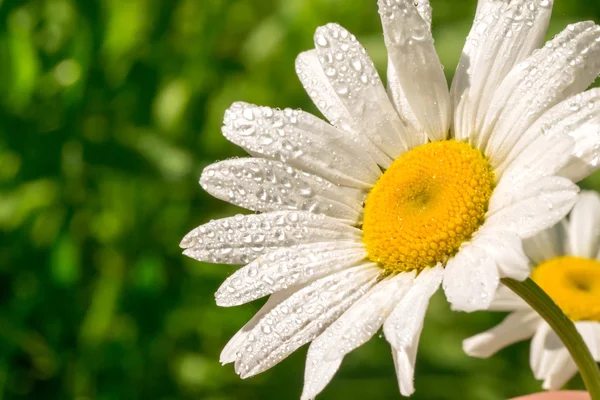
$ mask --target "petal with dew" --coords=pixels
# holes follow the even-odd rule
[[[329,349],[325,359],[332,360],[349,353],[369,340],[379,329],[398,303],[410,289],[415,279],[415,271],[400,273],[395,276],[384,279],[375,286],[362,298],[358,301],[324,332],[321,340],[327,340]]]
[[[519,191],[506,193],[506,198],[498,198],[497,190],[491,197],[490,206],[484,226],[517,233],[522,239],[530,237],[545,229],[549,228],[560,221],[571,209],[577,200],[578,187],[566,178],[554,177],[547,177],[540,180]]]
[[[454,135],[459,140],[468,140],[471,144],[481,148],[484,141],[480,134],[485,117],[496,90],[512,68],[531,54],[531,52],[542,44],[549,21],[553,2],[545,0],[531,2],[523,0],[509,1],[479,1],[476,17],[465,44],[452,84],[451,93],[455,115],[454,124]]]
[[[594,88],[585,92],[577,94],[563,101],[544,113],[522,136],[511,151],[507,158],[500,167],[502,169],[520,155],[525,146],[541,135],[552,137],[562,134],[568,135],[574,139],[574,146],[570,160],[561,172],[561,176],[566,176],[575,182],[581,180],[599,167],[600,151],[600,89]]]
[[[258,322],[247,335],[238,357],[235,362],[235,370],[243,379],[265,371],[278,363],[304,344],[314,339],[333,322],[339,318],[346,310],[366,293],[374,284],[381,271],[374,263],[368,263],[330,275],[314,282],[296,292],[275,307]]]
[[[443,69],[435,49],[429,23],[423,19],[413,0],[378,0],[379,11],[381,18],[391,71],[395,73],[393,82],[397,83],[402,88],[391,92],[401,92],[404,96],[418,122],[418,127],[422,127],[431,140],[443,140],[447,137],[450,120],[450,101],[448,88]]]
[[[344,356],[370,339],[379,329],[397,302],[409,289],[414,280],[415,272],[399,274],[393,277],[389,277],[379,282],[362,298],[353,305],[335,322],[326,329],[310,346],[305,375],[305,387],[302,399],[314,398],[328,384],[339,367]]]
[[[360,144],[377,164],[384,166],[388,166],[393,160],[384,151],[371,142],[368,137],[364,135],[360,123],[355,120],[352,108],[347,107],[341,96],[336,91],[332,85],[332,81],[328,75],[324,72],[317,50],[315,49],[300,53],[296,59],[296,72],[304,88],[323,115],[335,126],[344,132],[352,140]]]
[[[427,141],[425,136],[411,135],[405,128],[389,99],[373,63],[355,37],[342,27],[337,24],[329,24],[317,29],[315,36],[315,44],[323,69],[330,80],[332,86],[344,105],[353,117],[352,124],[352,129],[362,133],[375,145],[389,156],[392,160],[408,150]]]
[[[521,141],[524,132],[550,108],[574,94],[586,89],[594,80],[600,71],[600,27],[591,22],[583,22],[569,26],[541,49],[519,64],[509,73],[495,93],[491,101],[481,132],[482,137],[490,136],[484,151],[494,166],[506,159],[515,146],[525,147]],[[480,149],[484,149],[482,141]]]
[[[471,245],[466,245],[452,258],[448,262],[444,272],[443,287],[447,298],[451,305],[453,310],[470,312],[489,308],[499,283],[499,273],[495,261],[487,254],[481,250]]]
[[[179,245],[185,249],[183,254],[200,261],[228,264],[246,264],[262,255],[278,249],[306,243],[329,242],[333,240],[340,240],[361,241],[362,231],[336,219],[319,214],[313,214],[306,212],[284,211],[253,215],[238,215],[209,222],[196,228],[186,235]]]
[[[310,346],[307,355],[303,391],[301,396],[301,400],[310,400],[315,398],[329,383],[339,368],[343,360],[343,356],[330,360],[326,359],[325,354],[327,349],[323,342],[313,341]]]
[[[282,290],[271,295],[265,304],[261,308],[229,341],[223,349],[220,355],[220,361],[223,365],[234,362],[237,357],[236,353],[240,351],[245,341],[248,334],[257,323],[266,315],[278,305],[291,296],[295,292],[301,289],[303,286],[294,287]]]
[[[415,336],[419,335],[423,325],[423,322],[431,296],[436,292],[440,285],[444,274],[444,268],[440,264],[434,267],[424,269],[415,280],[414,284],[385,321],[383,330],[386,338],[394,348],[398,349],[412,346]]]
[[[564,134],[552,135],[554,136],[546,135],[539,137],[524,148],[519,150],[519,155],[512,160],[510,164],[503,164],[494,168],[497,178],[500,178],[500,185],[503,185],[502,181],[512,187],[517,186],[525,186],[543,177],[555,175],[563,168],[568,165],[574,151],[575,141],[569,136]]]
[[[239,102],[234,104],[226,111],[222,131],[224,136],[230,141],[244,149],[254,156],[260,156],[283,162],[290,166],[322,177],[336,184],[365,189],[370,188],[382,173],[375,163],[352,137],[310,114],[297,110],[286,109],[280,110]]]
[[[498,231],[494,231],[482,229],[476,233],[471,243],[474,246],[491,255],[497,265],[500,278],[511,278],[519,281],[523,281],[529,276],[531,272],[529,260],[523,250],[522,241],[518,235],[513,232]]]
[[[307,283],[338,271],[355,266],[365,259],[367,254],[363,244],[359,242],[349,242],[337,241],[335,242],[313,243],[278,249],[261,257],[242,268],[226,279],[215,295],[218,306],[230,307],[246,303],[292,286]]]
[[[287,210],[308,211],[317,214],[323,214],[353,223],[359,222],[362,217],[362,204],[365,194],[360,190],[336,185],[323,178],[295,169],[280,162],[258,158],[240,158],[223,161],[209,166],[204,169],[200,181],[201,186],[210,194],[220,199],[253,211],[266,212]]]

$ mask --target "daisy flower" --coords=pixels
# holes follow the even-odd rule
[[[232,363],[243,379],[271,368],[306,343],[312,342],[308,352],[303,399],[313,398],[329,383],[345,355],[371,338],[381,327],[392,348],[401,394],[411,395],[417,347],[429,299],[443,282],[444,293],[455,309],[469,311],[488,308],[502,276],[522,280],[530,274],[520,240],[556,224],[574,205],[578,189],[572,181],[596,169],[596,138],[583,129],[594,122],[600,94],[594,91],[570,98],[590,85],[600,70],[600,28],[590,22],[571,25],[541,48],[553,5],[550,0],[481,0],[450,91],[430,34],[431,8],[427,0],[379,0],[379,8],[389,60],[386,91],[369,56],[353,34],[336,23],[317,28],[314,49],[298,55],[295,70],[309,95],[330,124],[305,112],[236,103],[225,113],[223,135],[252,155],[207,166],[200,179],[201,187],[216,197],[261,214],[239,215],[210,222],[193,230],[181,242],[185,255],[201,261],[225,264],[247,264],[228,278],[216,293],[217,304],[228,308],[271,295],[261,310],[229,341],[221,355],[222,363]]]
[[[524,242],[524,248],[533,265],[531,277],[555,302],[574,323],[595,360],[600,362],[600,196],[593,192],[582,192],[568,219],[563,220],[553,227],[538,234]],[[493,310],[511,312],[505,320],[493,329],[465,340],[463,344],[464,349],[469,355],[484,358],[515,342],[531,338],[530,364],[536,378],[543,381],[543,388],[549,390],[558,390],[577,373],[577,366],[564,345],[546,322],[520,298],[505,287],[501,285],[491,306]]]

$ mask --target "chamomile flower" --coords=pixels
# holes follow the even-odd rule
[[[241,215],[212,221],[193,230],[181,242],[185,254],[198,260],[226,264],[248,264],[230,276],[216,293],[217,304],[228,308],[271,295],[261,310],[230,341],[221,354],[222,363],[232,363],[243,379],[270,368],[310,341],[303,399],[313,398],[329,383],[345,355],[371,338],[382,327],[391,346],[402,394],[412,394],[416,351],[429,299],[442,283],[447,297],[455,309],[469,311],[488,308],[502,276],[524,280],[529,274],[527,259],[522,251],[521,240],[551,226],[566,215],[575,202],[578,189],[568,177],[583,176],[595,168],[596,142],[583,127],[594,122],[600,92],[592,91],[577,97],[569,97],[588,87],[600,70],[600,28],[592,23],[573,24],[539,50],[551,14],[551,0],[481,1],[450,91],[433,44],[429,1],[379,0],[379,7],[389,59],[387,92],[365,50],[351,33],[336,23],[316,29],[315,48],[298,56],[295,70],[311,98],[330,123],[298,110],[282,110],[236,102],[225,114],[223,135],[249,152],[251,157],[224,161],[205,168],[199,183],[212,195],[261,214]]]
[[[533,265],[531,277],[555,302],[574,323],[596,361],[600,361],[600,196],[593,192],[583,192],[573,209],[569,218],[525,241],[524,248]],[[508,317],[499,325],[488,331],[465,340],[463,346],[467,354],[478,357],[487,357],[499,350],[515,342],[531,338],[530,364],[536,378],[543,381],[543,388],[549,390],[559,390],[577,371],[577,367],[569,352],[547,323],[521,299],[505,287],[501,286],[490,308],[500,311],[511,311]]]

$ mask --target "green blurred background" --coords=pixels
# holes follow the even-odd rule
[[[246,381],[239,380],[231,366],[220,367],[217,356],[231,335],[259,308],[261,301],[231,309],[216,308],[212,294],[235,267],[199,263],[181,256],[178,244],[183,235],[199,224],[241,211],[209,196],[196,184],[202,168],[215,161],[244,154],[219,134],[224,110],[235,100],[316,111],[293,73],[296,54],[311,47],[314,28],[335,20],[354,32],[367,48],[380,70],[385,71],[385,54],[375,0],[0,0],[0,393],[0,399],[298,399],[303,381],[305,347],[267,373]],[[502,315],[487,313],[467,314],[451,313],[439,293],[429,311],[419,350],[414,399],[499,399],[540,390],[528,367],[528,343],[515,345],[489,360],[470,359],[461,352],[461,340],[500,321]],[[390,351],[380,335],[346,358],[342,368],[320,399],[386,399],[399,397]],[[475,1],[433,0],[435,42],[450,80],[474,14]],[[596,0],[557,0],[549,35],[556,33],[568,23],[583,19],[600,20],[600,3]],[[600,179],[592,177],[586,187],[600,187]],[[569,386],[582,387],[578,377]]]

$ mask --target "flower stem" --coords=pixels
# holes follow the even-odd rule
[[[554,302],[534,281],[529,278],[525,281],[521,282],[507,278],[503,278],[502,282],[531,306],[551,327],[557,334],[567,348],[578,367],[583,380],[592,400],[600,400],[600,369],[573,323]]]

